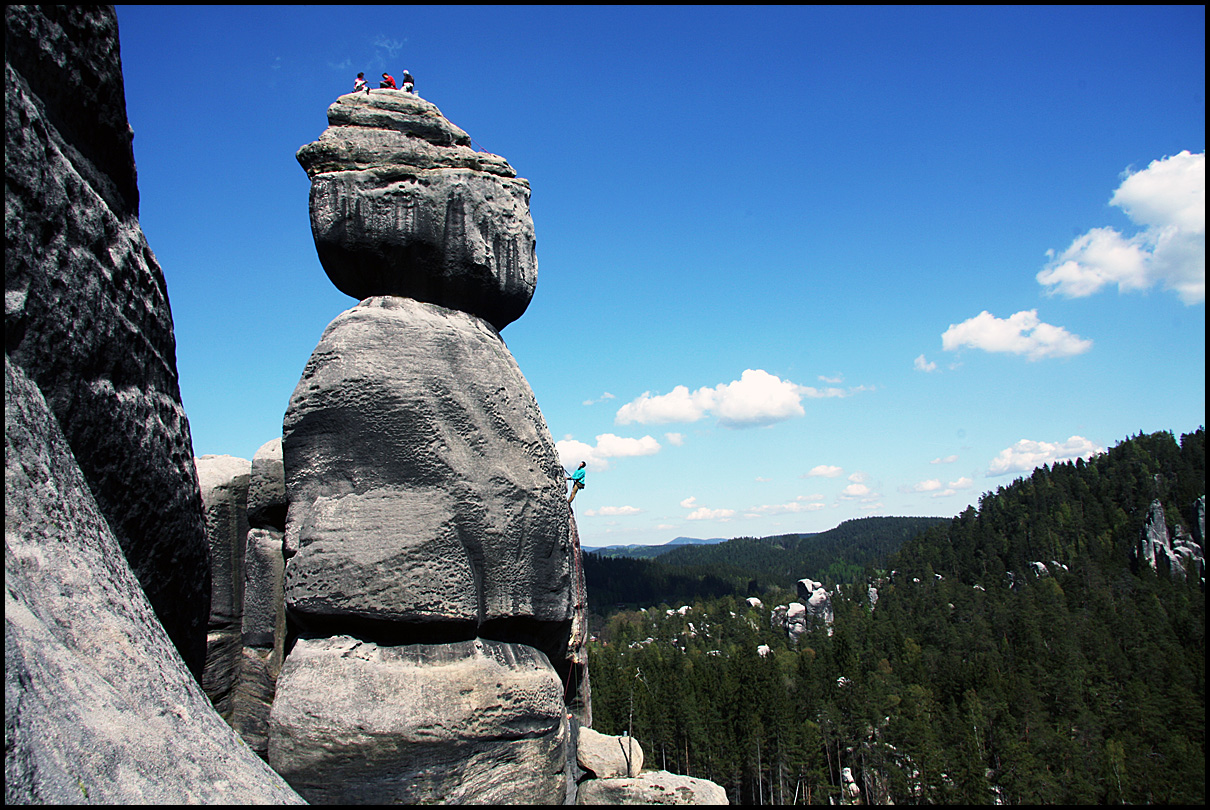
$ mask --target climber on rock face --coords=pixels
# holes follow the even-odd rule
[[[585,470],[586,462],[581,463],[573,475],[568,478],[572,483],[571,493],[568,499],[569,504],[573,501],[579,490],[585,488],[584,480],[586,472]]]
[[[380,89],[398,89],[395,82],[394,78],[385,72],[382,75],[382,80],[379,86]]]

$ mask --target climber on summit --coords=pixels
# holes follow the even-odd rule
[[[586,472],[585,470],[586,462],[581,462],[574,474],[567,479],[573,482],[571,492],[568,500],[569,505],[573,500],[580,489],[586,488],[584,481]]]
[[[394,78],[384,71],[382,74],[382,80],[379,86],[380,89],[398,89],[395,82]]]
[[[402,90],[411,94],[415,94],[414,87],[414,80],[409,71],[405,69],[402,76]]]
[[[363,91],[368,95],[369,93],[369,87],[364,77],[364,72],[359,72],[355,81],[353,93],[359,93]]]

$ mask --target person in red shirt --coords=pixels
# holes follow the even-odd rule
[[[379,87],[389,89],[398,89],[395,82],[394,78],[384,71]]]

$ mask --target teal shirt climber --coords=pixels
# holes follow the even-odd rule
[[[575,471],[571,477],[572,482],[581,486],[584,486],[585,474],[586,470],[582,467]]]

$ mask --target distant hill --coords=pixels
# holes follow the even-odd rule
[[[639,559],[649,559],[658,557],[681,546],[692,545],[708,545],[726,542],[725,538],[702,539],[686,537],[678,537],[666,543],[658,545],[617,545],[602,547],[582,547],[583,552],[596,554],[607,557],[619,557]]]
[[[874,517],[848,521],[826,532],[811,534],[787,534],[761,538],[743,537],[722,541],[695,541],[683,537],[661,546],[615,547],[585,554],[585,571],[590,608],[602,614],[619,605],[644,606],[728,595],[742,596],[759,595],[772,588],[793,589],[796,580],[807,577],[833,584],[853,582],[862,576],[867,566],[880,567],[890,554],[921,532],[949,521],[945,518],[893,517]]]

